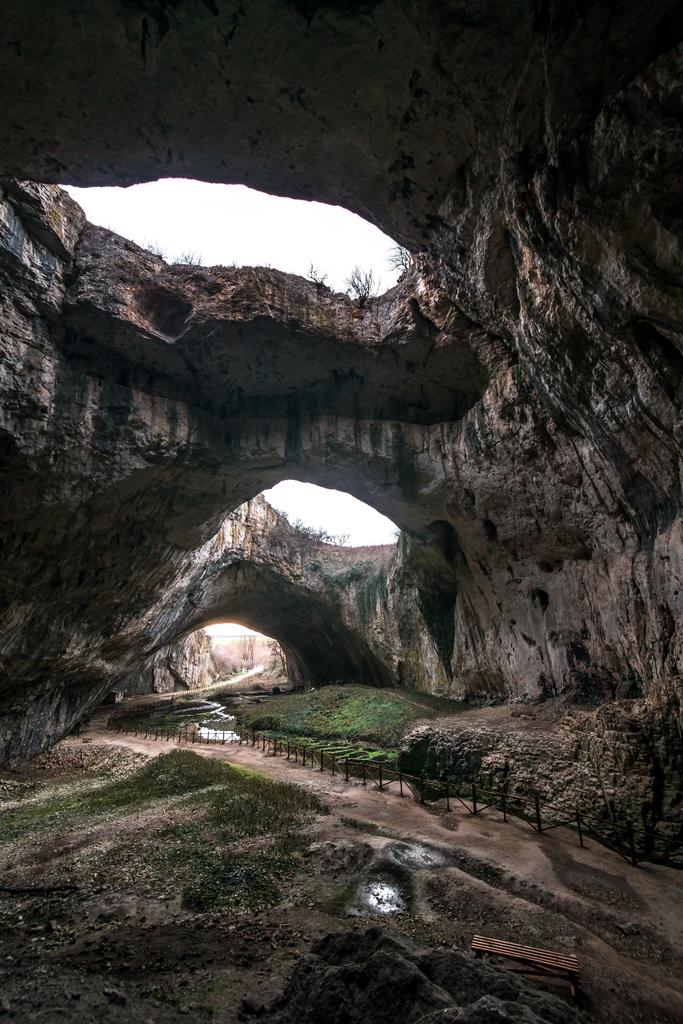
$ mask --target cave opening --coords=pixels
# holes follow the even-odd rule
[[[307,278],[334,292],[352,292],[364,283],[369,295],[378,295],[394,286],[411,261],[410,254],[373,224],[341,206],[274,195],[241,185],[219,184],[181,178],[166,178],[127,186],[85,187],[63,186],[84,211],[90,223],[114,232],[160,257],[170,265],[274,268]],[[362,280],[352,276],[359,270]]]
[[[286,679],[286,666],[284,653],[277,639],[237,622],[220,622],[204,627],[204,632],[209,639],[211,654],[219,679],[234,679],[241,682],[248,678],[265,674],[274,682]]]
[[[157,653],[158,664],[165,666],[174,660],[197,685],[245,672],[271,680],[273,686],[285,681],[296,688],[340,682],[386,686],[392,679],[382,651],[367,641],[368,623],[386,613],[388,583],[398,551],[398,529],[389,519],[350,494],[295,480],[285,480],[238,507],[222,524],[211,546],[212,560],[206,567],[201,590],[187,605],[184,594],[179,594],[174,634]],[[181,672],[174,672],[175,688],[186,688]]]

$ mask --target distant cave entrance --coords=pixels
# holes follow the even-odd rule
[[[200,595],[194,596],[191,609],[174,641],[204,651],[193,639],[200,633],[207,637],[216,673],[227,677],[262,667],[264,672],[298,687],[338,682],[389,685],[394,681],[382,647],[382,638],[371,627],[378,606],[370,606],[370,589],[386,598],[386,578],[396,553],[398,532],[391,522],[350,495],[295,481],[286,481],[265,493],[280,509],[271,506],[263,494],[239,507],[224,523],[228,545],[208,571]]]
[[[255,676],[264,676],[274,686],[287,681],[287,667],[285,654],[278,640],[274,638],[235,622],[221,622],[205,627],[204,631],[209,641],[212,661],[219,679],[233,679],[237,681]]]

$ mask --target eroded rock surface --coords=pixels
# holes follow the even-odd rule
[[[484,787],[530,798],[535,793],[550,807],[564,807],[570,815],[577,809],[605,820],[630,821],[645,831],[676,842],[680,835],[680,782],[683,771],[682,752],[676,721],[663,709],[642,700],[613,701],[596,709],[565,707],[544,708],[546,718],[532,706],[517,704],[510,709],[492,708],[471,712],[435,726],[426,724],[414,730],[403,739],[399,762],[404,771],[444,775],[464,783],[477,782]]]
[[[309,1024],[325,1019],[334,1024],[388,1024],[399,1017],[409,1023],[447,1021],[462,1024],[482,1024],[489,1021],[531,1024],[574,1024],[581,1019],[579,1014],[563,1000],[541,991],[518,975],[448,950],[423,950],[408,939],[394,937],[374,927],[363,933],[346,932],[330,935],[318,942],[296,968],[281,997],[263,1018],[283,1024],[298,1021]]]

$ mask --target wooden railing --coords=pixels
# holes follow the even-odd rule
[[[296,764],[343,777],[346,782],[354,779],[383,791],[392,786],[400,797],[409,796],[421,804],[444,803],[448,812],[455,803],[474,817],[491,810],[499,810],[505,823],[511,817],[522,821],[541,834],[557,828],[569,829],[575,834],[581,847],[590,838],[613,851],[635,866],[642,861],[652,861],[683,868],[683,845],[681,841],[636,828],[631,822],[612,822],[587,813],[577,806],[573,808],[542,802],[538,794],[527,796],[510,793],[507,787],[494,789],[491,782],[487,788],[480,780],[467,784],[451,779],[436,780],[390,768],[385,762],[341,755],[329,746],[307,744],[279,739],[238,724],[235,730],[211,730],[212,736],[202,738],[196,725],[181,725],[175,728],[156,726],[135,721],[135,714],[117,713],[108,718],[107,728],[112,731],[148,739],[200,745],[246,744],[258,749],[266,755],[283,757]]]

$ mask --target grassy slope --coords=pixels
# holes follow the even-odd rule
[[[329,686],[309,693],[293,694],[268,702],[267,707],[251,707],[238,712],[241,721],[250,727],[271,731],[286,735],[375,744],[389,750],[396,747],[401,737],[415,722],[452,711],[452,706],[445,701],[426,695],[404,691],[357,686]]]
[[[116,834],[116,819],[132,811],[149,812],[135,832],[127,833],[121,845],[115,843],[88,856],[89,871],[98,867],[100,878],[153,895],[160,891],[181,893],[186,906],[202,911],[225,906],[263,907],[278,902],[280,881],[295,869],[300,858],[297,835],[314,816],[326,810],[315,796],[295,785],[274,781],[251,771],[204,758],[190,751],[176,751],[156,757],[122,780],[84,790],[74,783],[73,793],[54,796],[5,811],[0,819],[0,859],[8,856],[3,846],[35,835],[49,842],[70,832],[81,835],[84,828],[106,823],[110,836]],[[258,849],[240,849],[245,841],[252,846],[257,839]]]

